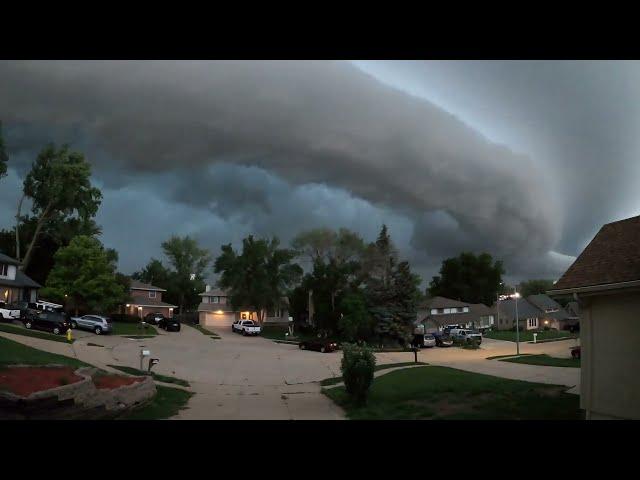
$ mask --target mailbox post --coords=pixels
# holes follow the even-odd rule
[[[143,347],[145,346],[141,347],[140,358],[140,370],[142,371],[144,370],[143,363],[144,358],[150,356],[150,352],[151,351],[143,349],[146,347]]]
[[[155,358],[151,358],[149,361],[148,368],[148,372],[150,372],[152,367],[159,363],[159,359]]]

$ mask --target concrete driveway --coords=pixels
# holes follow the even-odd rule
[[[140,352],[143,348],[151,351],[151,357],[161,360],[153,371],[189,380],[195,393],[186,409],[177,414],[176,419],[344,419],[344,413],[321,393],[318,381],[333,376],[340,376],[341,352],[325,353],[299,350],[296,345],[280,344],[261,337],[246,337],[223,330],[216,331],[223,338],[216,340],[185,324],[180,332],[163,333],[153,338],[135,340],[113,335],[97,336],[89,332],[78,333],[76,342],[72,345],[6,334],[10,338],[42,349],[73,356],[99,367],[114,364],[140,368]],[[581,369],[525,365],[485,359],[489,356],[515,354],[515,343],[484,339],[480,350],[465,350],[453,347],[424,349],[418,355],[418,361],[512,379],[564,385],[578,392]],[[521,344],[521,353],[545,353],[555,356],[569,356],[569,347],[575,344],[575,340],[538,344]],[[414,361],[413,353],[408,352],[376,353],[378,364]]]

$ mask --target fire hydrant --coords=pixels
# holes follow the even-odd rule
[[[73,339],[72,334],[72,329],[70,328],[68,328],[67,333],[67,339],[70,343]]]

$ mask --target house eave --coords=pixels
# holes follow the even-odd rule
[[[561,296],[563,295],[595,293],[605,291],[633,288],[640,288],[640,280],[635,280],[631,281],[604,284],[600,284],[585,286],[562,289],[555,289],[547,291],[548,296]]]

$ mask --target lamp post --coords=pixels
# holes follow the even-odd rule
[[[520,295],[514,286],[514,292],[515,292],[513,296],[515,300],[515,304],[516,326],[516,339],[517,351],[517,355],[520,355],[519,346],[519,328],[518,307],[518,299]]]

